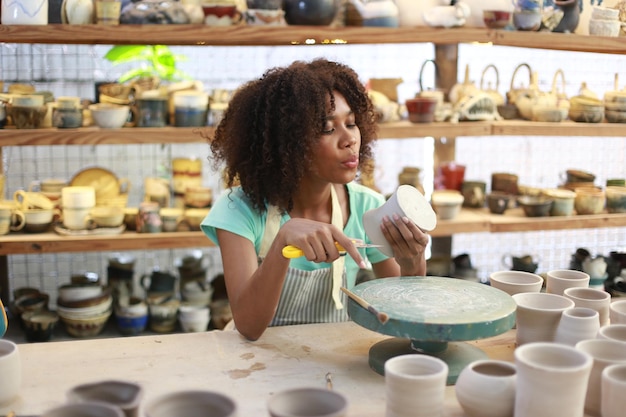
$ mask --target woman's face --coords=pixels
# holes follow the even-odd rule
[[[324,121],[323,133],[316,144],[314,154],[311,159],[311,165],[309,169],[309,176],[317,177],[320,181],[345,184],[352,181],[356,176],[359,164],[359,153],[361,142],[360,130],[356,124],[354,114],[342,94],[334,91],[335,105],[334,111],[330,111]],[[330,99],[328,99],[328,107],[330,110]]]

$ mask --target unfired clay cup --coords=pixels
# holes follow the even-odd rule
[[[602,417],[623,417],[626,406],[626,395],[623,394],[626,392],[626,365],[620,364],[607,366],[603,371],[601,377],[601,413]]]
[[[612,301],[609,307],[609,315],[611,324],[626,324],[626,299],[619,299],[615,301]]]
[[[461,371],[455,385],[455,392],[458,401],[467,417],[498,417],[513,416],[516,384],[516,369],[513,363],[499,360],[485,359],[471,362]]]
[[[339,392],[321,388],[313,388],[306,387],[287,390],[276,393],[269,398],[267,406],[270,416],[275,417],[295,417],[299,416],[316,417],[341,417],[347,415],[348,405],[347,398]]]
[[[609,323],[609,310],[611,299],[611,295],[606,291],[594,288],[572,287],[564,290],[564,296],[572,300],[577,307],[583,307],[590,308],[598,312],[600,325],[603,326]]]
[[[595,416],[599,416],[601,411],[601,376],[603,371],[607,366],[615,364],[622,364],[626,365],[626,350],[623,343],[613,340],[596,338],[581,341],[576,344],[576,349],[582,352],[589,354],[593,359],[593,363],[589,377],[588,383],[588,387],[586,392],[584,409],[586,413]]]
[[[490,274],[490,283],[492,287],[499,289],[510,295],[527,292],[540,292],[544,281],[540,275],[523,271],[506,270],[504,271],[498,271]]]
[[[0,406],[9,405],[18,395],[21,389],[22,375],[21,359],[19,349],[17,344],[11,341],[4,339],[0,339]]]
[[[601,327],[598,332],[596,337],[603,339],[609,339],[618,341],[626,344],[626,324],[610,324]]]
[[[542,293],[520,293],[512,296],[517,305],[516,314],[516,344],[519,346],[533,342],[553,342],[562,313],[567,309],[575,306],[573,301],[561,295]]]
[[[593,358],[587,353],[568,345],[545,342],[527,343],[515,349],[514,354],[517,373],[515,406],[514,411],[515,417],[563,417],[582,416],[589,377],[593,363]]]
[[[551,270],[546,273],[546,292],[552,294],[563,295],[565,289],[572,287],[588,287],[590,279],[589,275],[581,271],[565,269],[560,269],[556,270]]]
[[[400,355],[387,360],[384,366],[386,401],[386,417],[427,417],[443,415],[444,401],[447,377],[449,370],[448,365],[442,360],[437,357],[417,353]]]

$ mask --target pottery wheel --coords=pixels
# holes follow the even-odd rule
[[[350,299],[348,305],[348,314],[353,321],[370,330],[395,337],[380,342],[371,347],[369,353],[369,365],[380,374],[384,374],[384,364],[387,359],[402,354],[428,354],[439,357],[449,365],[448,384],[454,384],[461,370],[470,362],[488,357],[479,348],[463,342],[496,336],[510,330],[515,322],[516,303],[511,296],[502,291],[485,284],[445,277],[401,277],[372,280],[358,285],[351,290],[367,301],[380,312],[385,312],[390,318],[384,325],[371,313]]]

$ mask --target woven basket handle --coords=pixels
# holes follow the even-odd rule
[[[532,70],[530,66],[526,63],[522,63],[517,66],[514,71],[511,80],[510,89],[514,91],[514,81],[518,71],[520,68],[525,67],[527,68],[529,77],[529,87],[532,82]]]
[[[565,92],[565,78],[564,73],[562,69],[558,69],[555,73],[553,77],[552,86],[552,94],[556,95],[558,94],[557,85],[557,79],[560,75],[561,80],[562,92],[563,95]]]
[[[495,91],[496,90],[498,90],[499,86],[499,73],[496,66],[494,64],[490,64],[485,67],[485,68],[482,73],[481,77],[480,86],[480,90],[484,91],[483,84],[484,78],[487,71],[491,68],[492,68],[495,73],[496,79]]]
[[[419,80],[418,78],[419,83],[420,91],[424,91],[423,85],[422,82],[422,78],[423,72],[425,67],[429,62],[433,64],[435,72],[435,79],[437,79],[439,75],[439,72],[438,67],[435,61],[431,59],[427,59],[429,60],[424,61],[420,69],[419,76]]]

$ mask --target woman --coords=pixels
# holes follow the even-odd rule
[[[319,58],[310,62],[296,62],[286,67],[270,69],[259,79],[245,84],[234,94],[210,144],[216,166],[225,162],[226,181],[232,189],[224,192],[202,224],[202,230],[220,247],[228,296],[237,330],[249,340],[257,340],[268,326],[349,320],[339,286],[354,287],[357,272],[370,264],[377,277],[426,274],[424,251],[429,238],[407,218],[385,218],[380,228],[393,249],[394,258],[388,258],[375,248],[357,249],[352,239],[368,241],[362,222],[363,213],[384,203],[384,196],[354,182],[359,169],[371,158],[371,146],[376,134],[375,112],[364,87],[353,70],[345,65]],[[304,257],[287,260],[281,251],[289,244],[303,250]],[[344,248],[341,253],[336,244]]]

